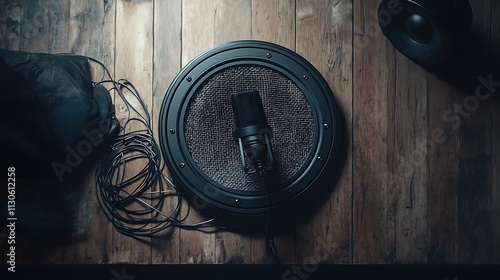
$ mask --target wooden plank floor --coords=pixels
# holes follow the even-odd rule
[[[478,101],[473,90],[460,86],[458,81],[425,70],[398,53],[380,32],[376,15],[379,1],[365,0],[104,0],[51,0],[41,1],[19,0],[0,0],[0,48],[35,52],[64,53],[70,52],[91,56],[105,63],[115,76],[129,79],[136,85],[152,114],[155,134],[160,106],[168,86],[180,69],[197,55],[214,46],[238,39],[255,39],[274,42],[294,50],[313,64],[327,80],[344,113],[348,134],[347,159],[341,176],[329,198],[313,216],[306,214],[307,209],[299,209],[288,218],[287,228],[276,238],[280,256],[283,263],[311,263],[318,262],[335,264],[396,263],[457,263],[500,264],[500,96],[498,92]],[[98,209],[93,186],[93,165],[79,173],[79,179],[70,182],[84,193],[80,211],[88,220],[87,227],[75,238],[49,244],[29,239],[19,246],[18,263],[170,263],[268,263],[261,235],[243,235],[229,232],[205,233],[175,229],[167,237],[144,243],[119,235]],[[484,62],[499,65],[500,33],[500,4],[494,0],[471,0],[475,15],[472,29],[479,52],[470,55],[495,54],[495,59],[487,57]],[[123,120],[126,114],[117,100],[117,117]],[[491,74],[487,72],[473,82],[477,86]],[[203,218],[193,211],[189,223]]]

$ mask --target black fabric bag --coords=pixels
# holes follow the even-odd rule
[[[108,91],[103,87],[92,83],[88,59],[83,56],[69,55],[38,54],[0,50],[0,105],[0,146],[2,150],[2,167],[15,166],[19,176],[33,177],[36,173],[51,171],[60,182],[92,154],[115,137],[119,130],[119,124],[115,117],[115,111]]]

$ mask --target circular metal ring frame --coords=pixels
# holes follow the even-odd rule
[[[159,129],[160,143],[163,155],[175,183],[181,192],[189,197],[192,205],[198,208],[209,207],[230,214],[240,216],[259,216],[267,214],[269,201],[264,191],[251,192],[232,189],[219,184],[207,176],[195,162],[186,144],[185,133],[185,120],[190,102],[204,82],[216,73],[227,68],[252,65],[269,68],[280,73],[295,83],[305,96],[311,108],[314,124],[314,138],[312,148],[307,159],[296,175],[291,178],[290,183],[279,189],[270,191],[271,211],[284,212],[295,208],[313,189],[317,188],[322,179],[329,173],[338,155],[341,129],[339,110],[330,87],[318,71],[307,61],[295,52],[281,46],[267,42],[246,40],[227,43],[209,50],[195,58],[183,68],[173,81],[168,89],[160,110]]]

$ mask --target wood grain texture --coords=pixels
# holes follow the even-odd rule
[[[69,2],[65,1],[51,0],[46,2],[42,2],[25,0],[21,2],[23,21],[22,19],[21,35],[22,41],[19,46],[23,51],[34,52],[38,52],[61,53],[68,52],[69,34],[69,15],[70,7]]]
[[[23,20],[23,7],[21,1],[17,0],[18,1],[8,1],[2,5],[2,9],[0,11],[0,33],[3,36],[0,36],[0,48],[12,50],[18,50],[21,39],[21,20]]]
[[[436,144],[433,152],[428,152],[427,204],[428,250],[427,263],[456,263],[458,251],[458,217],[457,219],[458,203],[457,199],[458,193],[457,187],[458,181],[458,156],[457,152],[459,139],[454,124],[450,122],[448,112],[458,100],[457,93],[444,82],[434,75],[429,75],[428,80],[428,104],[433,104],[429,107],[428,116],[429,122],[428,131],[444,131],[444,136],[440,137],[432,138]],[[439,171],[446,170],[446,172]]]
[[[427,181],[427,166],[426,162],[429,143],[429,135],[427,131],[427,74],[425,70],[398,52],[396,52],[396,67],[395,76],[393,80],[395,90],[388,100],[389,105],[388,116],[391,128],[388,139],[389,157],[388,173],[392,179],[387,182],[389,193],[388,202],[391,206],[391,214],[394,225],[394,252],[393,261],[397,263],[425,263],[427,255],[426,247],[427,243],[427,222],[425,218],[427,203],[426,189]]]
[[[452,72],[436,74],[419,66],[399,53],[381,33],[377,18],[378,1],[364,0],[168,0],[123,0],[61,1],[0,0],[0,48],[33,52],[71,52],[92,56],[102,61],[116,77],[129,79],[138,89],[152,114],[153,130],[156,137],[160,106],[169,85],[179,70],[195,57],[214,46],[235,40],[252,39],[273,42],[296,51],[314,65],[327,81],[341,107],[346,125],[345,160],[339,180],[324,182],[323,186],[332,190],[313,211],[303,207],[280,221],[276,241],[280,259],[284,264],[347,263],[457,263],[500,264],[500,131],[497,123],[500,116],[500,88],[476,106],[474,89],[464,88],[459,80],[453,80]],[[77,235],[66,239],[40,242],[20,236],[19,263],[47,264],[103,263],[182,264],[272,263],[265,253],[263,233],[205,233],[176,229],[161,237],[143,243],[117,233],[98,208],[93,187],[94,160],[77,172],[75,178],[64,183],[81,191],[83,198],[80,207],[81,228]],[[500,73],[500,22],[500,4],[493,0],[471,0],[475,15],[472,31],[475,46],[481,50],[470,54],[469,61],[478,57],[496,68],[496,74]],[[202,211],[192,211],[187,223],[198,222],[210,218]],[[123,122],[129,113],[123,103],[116,99],[117,117]],[[100,79],[100,67],[92,66],[93,79]],[[174,204],[166,202],[163,211],[168,212]],[[184,201],[182,214],[187,213],[186,204],[193,201]],[[476,76],[471,83],[482,84]],[[137,164],[128,175],[141,168]],[[487,80],[489,72],[481,74]]]
[[[115,55],[116,59],[115,66],[115,75],[132,81],[147,107],[147,111],[152,109],[153,47],[153,3],[150,1],[125,1],[121,0],[116,2],[116,27],[115,40],[116,44]],[[112,247],[110,258],[110,262],[117,263],[123,263],[132,262],[141,264],[146,263],[151,263],[151,247],[147,244],[114,231],[111,233]],[[128,117],[137,117],[136,113],[127,108],[123,102],[117,98],[115,104],[117,116],[122,126]],[[136,165],[130,165],[125,174],[126,178],[130,178],[139,172],[144,168],[145,160],[139,160]],[[129,92],[125,92],[126,97],[132,106],[140,111],[140,107],[139,103]],[[143,125],[139,123],[131,123],[131,126],[126,127],[125,132],[136,130],[144,129]],[[145,242],[150,242],[150,238],[145,238]]]
[[[181,35],[182,1],[154,1],[154,24],[153,28],[154,32],[153,61],[153,95],[152,120],[154,134],[158,142],[158,127],[160,110],[162,102],[168,87],[181,68]],[[172,228],[163,233],[157,238],[152,238],[152,263],[179,263],[180,257],[180,234],[179,229]],[[176,197],[171,196],[166,198],[164,207],[160,210],[167,214],[173,213],[177,204]],[[165,167],[165,172],[168,177],[168,171]],[[173,190],[170,186],[167,190]]]
[[[292,0],[252,0],[252,39],[272,42],[281,45],[295,51],[296,20],[295,19],[296,3]]]
[[[391,129],[388,114],[389,110],[388,97],[394,95],[394,75],[395,71],[394,50],[389,50],[387,41],[382,35],[377,22],[372,13],[379,7],[375,1],[368,1],[354,0],[354,53],[353,74],[354,92],[353,127],[354,151],[353,158],[354,164],[353,178],[354,184],[353,197],[353,263],[391,263],[395,258],[395,228],[394,219],[395,209],[394,198],[388,185],[391,180],[388,158],[389,150],[388,137]]]
[[[314,65],[327,81],[334,94],[344,118],[347,122],[347,126],[342,133],[346,135],[339,158],[346,161],[333,168],[340,170],[330,170],[331,173],[341,172],[340,181],[324,181],[320,187],[331,190],[324,196],[329,196],[319,208],[306,205],[298,209],[296,247],[297,261],[301,263],[350,263],[352,258],[352,209],[351,205],[352,191],[352,156],[351,152],[352,142],[352,93],[353,89],[352,70],[352,40],[352,1],[344,0],[342,1],[303,1],[297,2],[296,12],[297,16],[297,34],[296,51]],[[335,180],[335,176],[331,176],[331,180]],[[311,209],[317,211],[311,213]]]

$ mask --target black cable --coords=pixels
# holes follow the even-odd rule
[[[122,234],[133,237],[152,237],[160,232],[174,227],[205,232],[212,232],[231,229],[213,224],[215,219],[211,219],[193,224],[184,223],[190,212],[190,207],[188,203],[186,214],[182,217],[180,211],[182,202],[182,198],[175,186],[163,173],[166,164],[162,161],[161,152],[152,132],[150,115],[144,102],[139,93],[132,83],[125,79],[114,80],[106,66],[95,58],[86,57],[90,60],[100,65],[104,72],[100,81],[94,83],[94,85],[111,84],[109,91],[115,92],[115,103],[117,94],[124,103],[128,111],[128,118],[120,129],[120,133],[106,151],[96,169],[95,178],[95,187],[98,203],[107,219],[112,223],[116,230]],[[170,197],[174,198],[174,206],[170,213],[165,213],[161,210],[165,205],[165,200]],[[142,161],[143,168],[131,177],[128,169],[132,166],[141,166],[132,162]],[[129,101],[125,93],[129,93],[139,102],[140,108],[135,108]],[[131,109],[139,116],[135,118],[129,117]],[[143,128],[133,130],[127,128],[133,125]],[[110,79],[105,79],[106,75]]]
[[[272,257],[275,262],[279,264],[279,260],[275,240],[275,232],[271,222],[271,197],[269,193],[267,181],[265,176],[265,172],[262,170],[258,172],[261,176],[264,186],[265,193],[267,197],[268,203],[266,222],[265,237],[265,241],[266,255]]]

